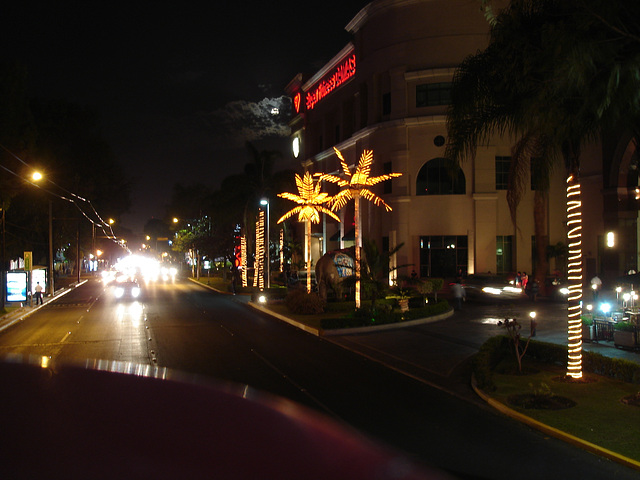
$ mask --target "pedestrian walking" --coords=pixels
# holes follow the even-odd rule
[[[526,292],[530,299],[535,302],[537,297],[537,295],[539,292],[539,285],[538,281],[534,278],[528,282]]]
[[[602,282],[598,275],[596,275],[590,280],[592,291],[593,289],[593,297],[594,301],[598,301],[599,292],[602,287]]]
[[[454,303],[454,310],[462,310],[462,302],[464,301],[466,294],[464,288],[460,282],[457,281],[452,285],[451,290],[453,295]]]

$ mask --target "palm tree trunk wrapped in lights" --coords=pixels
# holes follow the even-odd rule
[[[582,283],[583,279],[582,270],[582,251],[581,232],[582,228],[581,211],[581,189],[577,176],[571,175],[567,178],[567,203],[568,275],[569,286],[568,307],[568,356],[567,375],[576,378],[582,378],[582,324],[581,315]]]
[[[247,254],[246,235],[242,235],[241,240],[241,278],[243,288],[248,286],[247,269],[247,260],[246,258]]]
[[[305,256],[307,279],[307,292],[311,294],[311,223],[319,223],[320,219],[320,213],[326,213],[339,222],[340,218],[324,205],[333,199],[328,194],[320,192],[321,186],[320,181],[314,183],[311,173],[307,171],[302,178],[298,173],[294,176],[299,193],[297,194],[287,192],[278,194],[279,197],[294,201],[298,205],[281,217],[277,223],[279,224],[297,213],[299,222],[306,222],[305,234],[306,238],[306,252]]]
[[[265,248],[265,214],[264,210],[260,209],[258,219],[256,223],[256,252],[254,264],[254,287],[258,287],[260,291],[264,291],[264,272],[265,264],[264,266]]]

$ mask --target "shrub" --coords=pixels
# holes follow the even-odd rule
[[[496,387],[493,382],[492,375],[494,369],[503,358],[510,353],[510,342],[508,336],[499,335],[489,339],[483,344],[478,352],[473,358],[473,371],[478,387],[487,391],[494,391]]]
[[[635,325],[627,321],[621,321],[614,324],[614,329],[620,331],[635,331],[636,327]]]
[[[478,386],[488,391],[493,391],[495,387],[492,378],[493,370],[505,355],[511,355],[508,337],[504,336],[497,336],[489,339],[484,343],[473,359],[473,370]],[[583,367],[585,371],[605,376],[629,383],[640,384],[640,364],[626,360],[604,356],[598,353],[583,351]],[[565,366],[567,359],[567,346],[535,341],[531,341],[527,354],[528,358],[544,363]]]
[[[292,291],[285,297],[285,303],[290,312],[297,314],[319,314],[324,312],[325,304],[316,293],[307,293],[305,290],[297,289]]]
[[[389,307],[382,303],[377,306],[375,313],[373,313],[367,308],[361,308],[350,314],[340,318],[321,319],[321,327],[326,330],[332,329],[362,327],[387,324],[423,318],[439,314],[448,311],[450,307],[447,301],[442,301],[436,304],[430,304],[422,308],[413,309],[403,313],[398,311],[391,311]]]

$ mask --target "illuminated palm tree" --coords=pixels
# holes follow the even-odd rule
[[[340,160],[345,179],[334,175],[319,174],[321,181],[325,180],[338,185],[342,190],[330,200],[331,210],[336,211],[345,206],[350,200],[354,200],[355,226],[355,238],[356,246],[355,250],[356,262],[356,287],[355,296],[356,308],[360,308],[361,304],[360,293],[360,277],[361,265],[360,265],[362,241],[360,229],[361,223],[359,206],[361,197],[372,202],[377,206],[383,205],[387,212],[393,210],[383,199],[373,193],[369,187],[402,175],[401,173],[391,173],[373,177],[369,177],[373,160],[373,150],[364,150],[353,174],[340,151],[334,147],[336,154]]]
[[[305,258],[307,273],[307,292],[311,293],[311,223],[319,223],[320,219],[320,213],[325,213],[339,221],[341,220],[328,208],[322,205],[331,201],[333,199],[326,193],[320,193],[321,182],[314,183],[312,176],[307,170],[302,178],[299,174],[295,175],[296,184],[299,194],[287,193],[279,193],[277,196],[296,202],[298,205],[284,215],[278,220],[278,224],[298,213],[298,221],[302,222],[306,222],[306,251]]]

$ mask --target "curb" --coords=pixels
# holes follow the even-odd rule
[[[272,311],[253,302],[248,302],[247,305],[254,309],[276,318],[300,329],[319,337],[323,335],[323,330],[310,327],[300,322],[298,322],[290,318]]]
[[[248,305],[255,309],[272,316],[314,335],[326,337],[331,336],[354,334],[370,333],[395,329],[406,328],[422,324],[429,323],[445,319],[453,315],[454,311],[451,309],[447,312],[429,317],[398,323],[386,324],[367,327],[359,327],[351,328],[326,330],[313,328],[283,315],[277,313],[265,307],[260,306],[254,302],[248,302]]]
[[[478,388],[475,377],[472,373],[471,385],[476,394],[486,402],[490,406],[497,410],[501,413],[542,432],[593,453],[634,469],[640,470],[640,462],[632,459],[587,441],[574,436],[568,433],[545,424],[514,410],[491,397],[485,392]]]
[[[255,309],[278,319],[307,332],[319,337],[323,336],[342,335],[368,333],[396,329],[405,328],[441,320],[451,317],[454,313],[453,308],[444,313],[423,318],[399,323],[394,323],[365,327],[360,327],[326,330],[314,328],[275,312],[254,302],[250,301],[246,304]],[[223,291],[202,283],[190,277],[190,281],[221,294],[230,295],[232,293]]]

